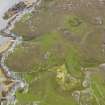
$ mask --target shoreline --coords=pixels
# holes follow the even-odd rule
[[[11,37],[13,41],[12,42],[10,46],[1,54],[0,65],[1,69],[4,73],[7,78],[11,78],[11,80],[15,81],[15,82],[11,88],[6,95],[7,96],[2,98],[5,98],[9,105],[10,104],[15,104],[16,98],[15,94],[18,89],[22,89],[24,90],[26,88],[27,84],[25,81],[21,80],[19,80],[16,76],[16,74],[14,77],[13,72],[13,70],[12,70],[6,66],[5,61],[8,56],[12,53],[13,53],[13,52],[17,45],[22,43],[22,37],[19,36],[14,34],[15,33],[11,33],[11,29],[13,29],[16,22],[18,22],[24,14],[29,13],[31,13],[34,9],[35,7],[33,6],[39,5],[41,1],[42,0],[37,1],[39,0],[35,0],[34,5],[32,5],[32,7],[28,9],[24,9],[24,10],[18,13],[17,14],[15,17],[14,19],[14,17],[10,20],[5,28],[0,31],[4,33],[2,35],[5,37]]]

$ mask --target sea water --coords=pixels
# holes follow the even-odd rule
[[[10,8],[14,5],[20,2],[21,1],[23,0],[0,0],[0,30],[1,30],[6,27],[8,21],[3,19],[4,13]]]

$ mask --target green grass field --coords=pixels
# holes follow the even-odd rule
[[[104,63],[105,61],[105,55],[103,49],[104,49],[105,35],[105,31],[104,29],[105,25],[104,21],[100,26],[94,18],[99,15],[104,18],[104,8],[102,5],[100,11],[97,7],[98,3],[94,1],[89,0],[83,1],[83,5],[79,0],[51,0],[45,0],[41,2],[41,6],[36,9],[36,11],[31,14],[27,14],[17,23],[12,31],[17,34],[23,36],[23,43],[16,47],[15,51],[6,59],[6,64],[15,71],[25,73],[24,79],[29,83],[29,91],[26,93],[21,93],[17,92],[16,94],[18,101],[17,105],[23,104],[21,105],[31,104],[35,102],[39,105],[104,105],[104,96],[105,98],[104,91],[105,91],[103,82],[102,74],[95,69],[96,74],[92,69],[89,69],[89,71],[92,72],[91,80],[91,84],[89,87],[85,88],[82,86],[82,83],[85,78],[85,69],[88,68],[98,68],[99,64]],[[60,84],[56,79],[57,73],[56,67],[60,70],[62,65],[65,65],[65,69],[60,73],[61,77]],[[77,90],[80,91],[80,102],[78,103],[72,95],[72,93]],[[75,7],[71,10],[68,6],[72,1]],[[87,2],[93,3],[94,4],[87,9]],[[92,92],[85,93],[85,89],[89,88]],[[77,7],[76,6],[77,4],[82,5]]]

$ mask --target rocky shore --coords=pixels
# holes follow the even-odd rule
[[[28,6],[28,0],[22,0],[24,1],[20,2],[14,6],[13,5],[12,10],[10,7],[9,11],[11,11],[10,14],[15,10],[18,12],[15,12],[15,14],[10,15],[9,20],[7,25],[3,30],[2,28],[1,33],[3,33],[3,35],[7,37],[11,37],[12,39],[12,44],[2,53],[0,63],[1,68],[3,71],[6,77],[6,78],[10,78],[7,80],[9,80],[13,83],[12,84],[8,91],[5,92],[5,95],[2,94],[2,97],[0,97],[0,104],[7,105],[15,104],[16,100],[16,98],[15,94],[18,89],[24,89],[22,90],[26,89],[27,83],[25,81],[20,78],[20,79],[15,75],[14,74],[13,70],[12,70],[5,65],[5,60],[8,56],[9,54],[13,53],[14,50],[16,46],[22,42],[22,37],[20,37],[17,35],[13,33],[11,33],[11,29],[13,28],[15,23],[21,19],[21,18],[24,14],[32,12],[34,9],[35,5],[38,5],[40,1],[34,0],[30,0],[32,1],[30,4],[30,1]],[[25,7],[22,7],[20,6],[21,2],[23,5],[23,2]],[[0,91],[1,94],[3,90],[4,93],[5,90],[4,89]],[[17,7],[18,5],[18,9]],[[1,87],[1,83],[0,85]]]
[[[13,8],[7,9],[9,10],[5,13],[3,18],[6,19],[8,19],[15,15],[15,16],[20,12],[26,10],[24,9],[29,9],[30,8],[34,5],[34,1],[32,0],[29,1],[31,2],[27,2],[30,0],[24,0],[20,2],[12,7]]]

